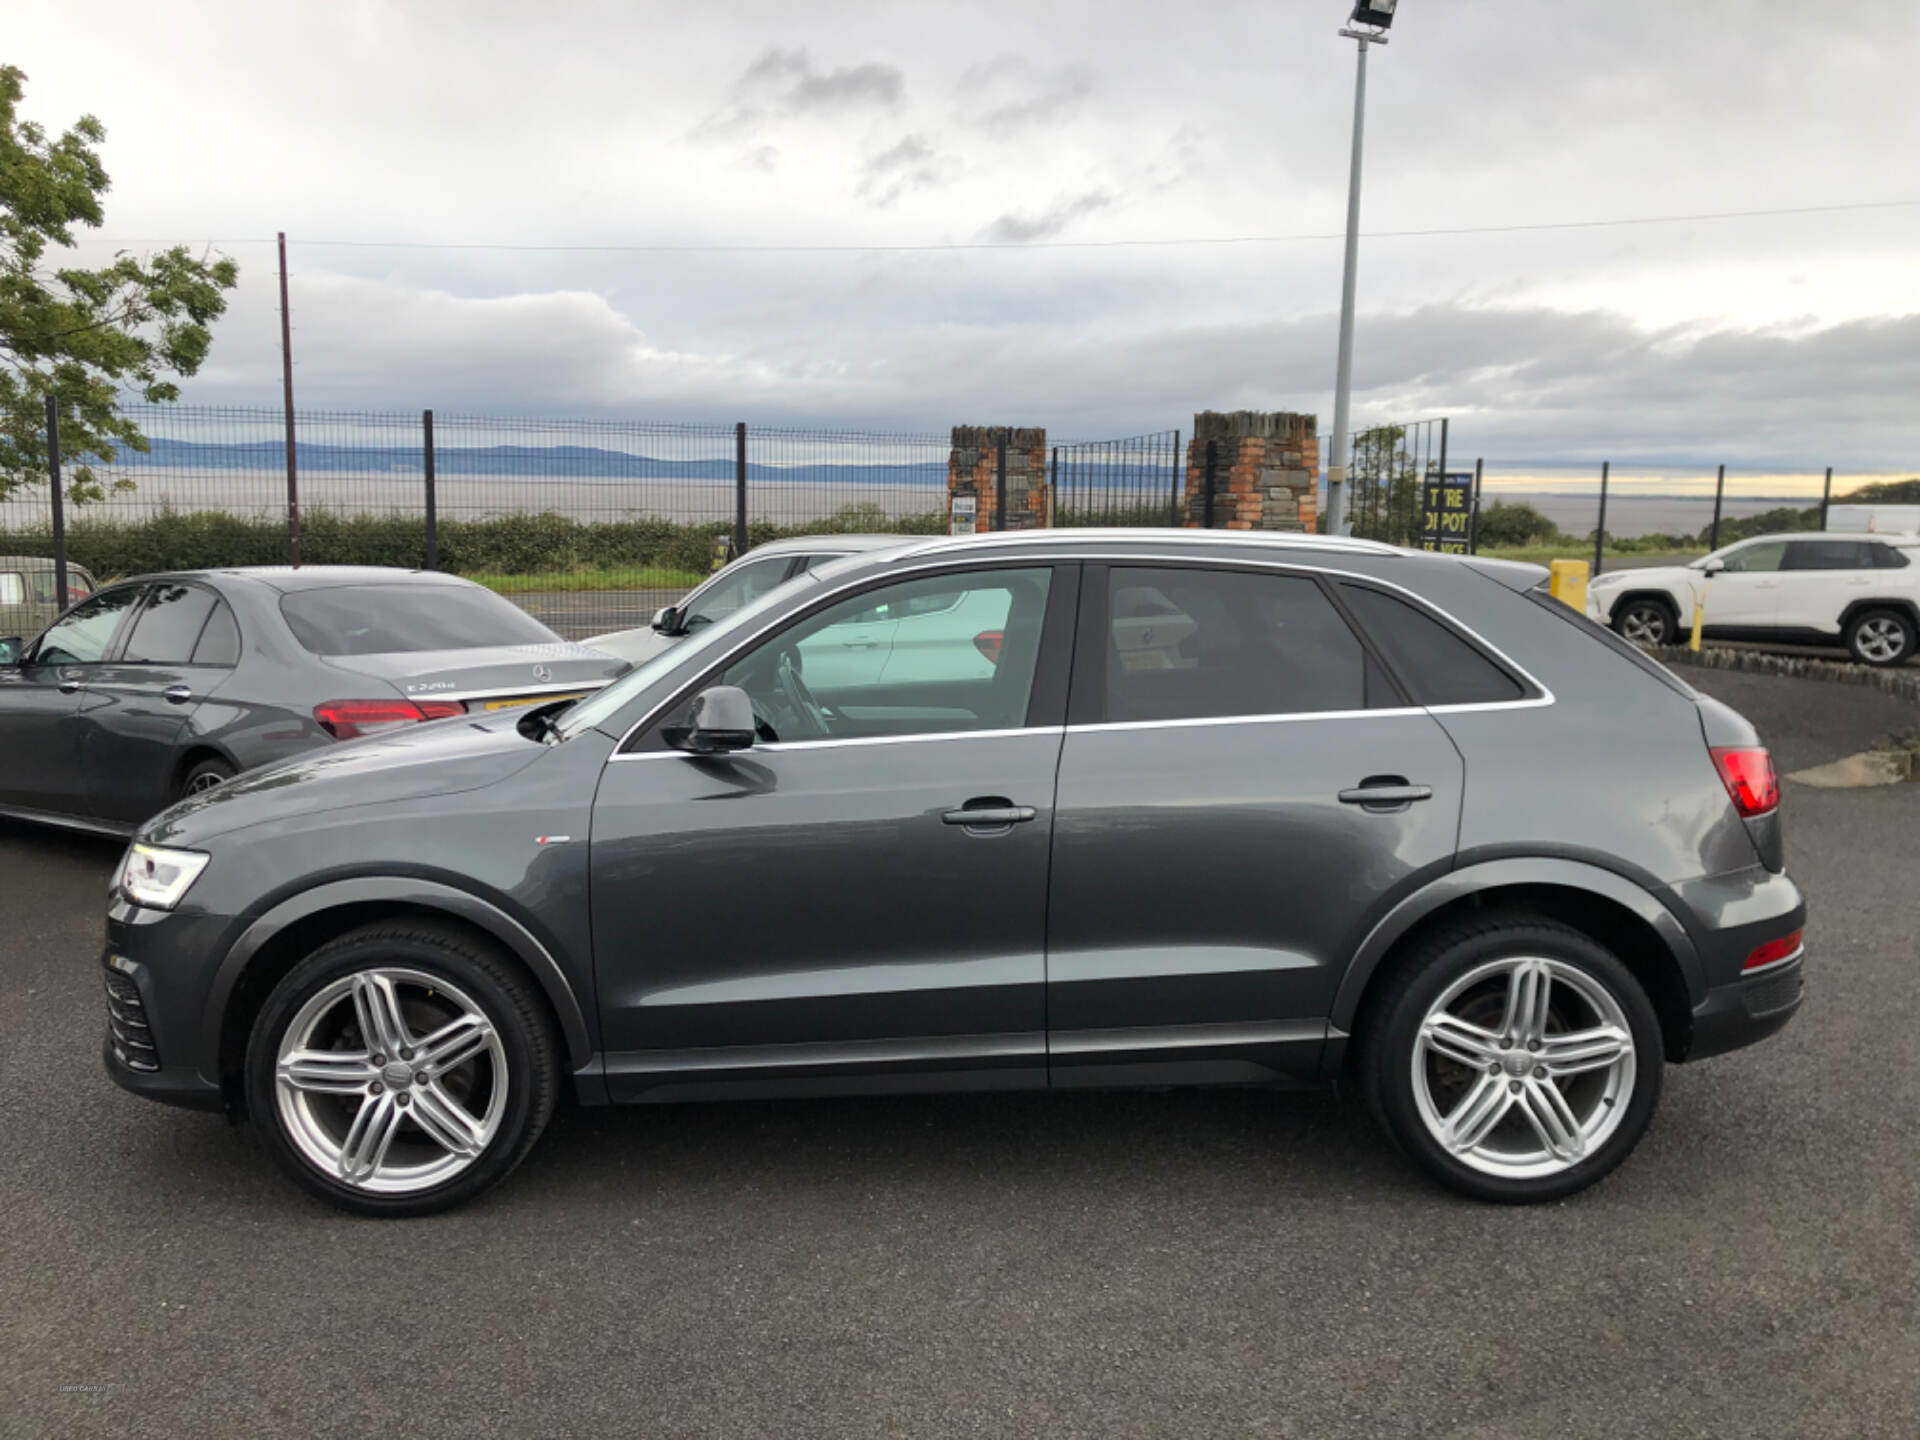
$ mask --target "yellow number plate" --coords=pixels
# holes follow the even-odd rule
[[[538,695],[506,699],[487,701],[484,708],[489,711],[523,707],[536,704],[578,700],[583,697],[585,692],[570,694]]]

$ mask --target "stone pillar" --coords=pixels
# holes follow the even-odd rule
[[[1006,530],[1045,528],[1051,519],[1046,429],[999,426],[956,426],[952,429],[948,476],[948,530],[953,530],[954,498],[971,496],[974,502],[974,532],[994,531],[998,497],[997,474],[997,448],[1004,439],[1006,446]]]
[[[1315,416],[1284,412],[1196,413],[1188,452],[1183,525],[1191,529],[1206,525],[1206,456],[1209,441],[1217,444],[1214,483],[1213,526],[1219,529],[1312,531],[1316,528],[1319,457]]]

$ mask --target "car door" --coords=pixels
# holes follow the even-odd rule
[[[1048,930],[1049,1051],[1053,1085],[1100,1085],[1118,1081],[1249,1080],[1313,1072],[1335,990],[1359,933],[1399,897],[1452,863],[1462,792],[1462,760],[1438,722],[1406,698],[1318,579],[1277,569],[1170,563],[1086,568],[1058,789]]]
[[[1780,571],[1787,543],[1780,540],[1756,540],[1722,552],[1723,569],[1696,582],[1704,591],[1703,629],[1734,633],[1772,629],[1778,622]]]
[[[878,1070],[914,1072],[925,1087],[1000,1087],[1045,1084],[1044,934],[1053,795],[1075,591],[1072,566],[982,566],[896,580],[818,606],[721,660],[608,763],[596,799],[591,840],[592,928],[609,1083],[618,1099],[756,1089],[859,1090]],[[915,695],[892,687],[885,722],[862,718],[857,686],[826,700],[807,685],[794,662],[808,640],[869,609],[939,594],[993,596],[1007,637],[997,666],[984,676],[926,676],[917,724],[904,715]],[[734,755],[701,757],[672,748],[694,693],[711,684],[737,685],[753,699],[758,743]]]
[[[114,587],[86,599],[47,629],[28,650],[21,665],[0,669],[0,804],[76,817],[88,814],[86,783],[79,750],[78,714],[86,685],[109,654],[144,588],[137,584]]]
[[[113,822],[135,824],[173,802],[183,745],[192,717],[203,700],[227,679],[228,666],[210,663],[211,654],[195,658],[203,633],[211,626],[222,634],[232,626],[231,613],[211,587],[187,582],[163,581],[152,584],[119,651],[97,668],[85,689],[77,716],[79,757],[87,778],[87,813]]]
[[[1788,540],[1777,579],[1775,625],[1784,630],[1811,631],[1830,636],[1839,634],[1842,616],[1852,602],[1867,597],[1877,578],[1870,540],[1820,537]]]

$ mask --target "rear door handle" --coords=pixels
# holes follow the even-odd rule
[[[189,687],[185,685],[175,685],[166,688],[162,693],[165,700],[176,705],[187,703],[192,699],[192,693]]]
[[[58,682],[58,691],[62,694],[70,695],[79,691],[84,681],[80,676],[68,675],[62,675]]]
[[[1035,819],[1037,814],[1035,807],[1016,805],[971,805],[946,812],[941,817],[944,824],[982,830],[1003,829]]]

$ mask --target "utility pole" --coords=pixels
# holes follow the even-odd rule
[[[285,232],[278,232],[279,286],[283,359],[283,376],[288,519],[291,563],[297,569],[301,560],[293,380]]]

